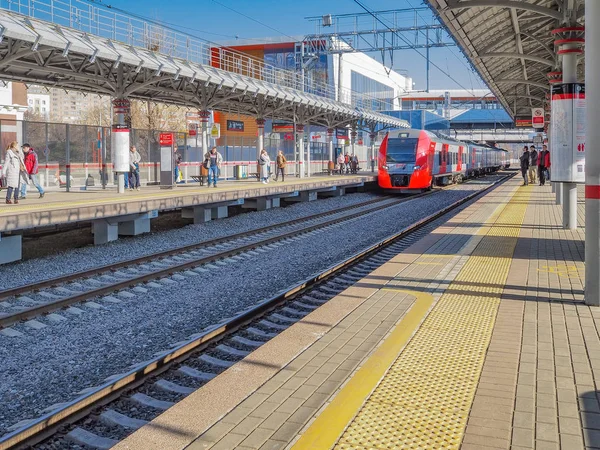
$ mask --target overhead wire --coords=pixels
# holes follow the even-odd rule
[[[357,5],[370,15],[378,22],[387,28],[391,32],[408,45],[418,54],[427,60],[427,56],[425,55],[404,37],[383,21],[371,10],[366,6],[359,0],[353,0]],[[469,89],[466,87],[449,73],[443,69],[437,64],[430,60],[430,64],[439,70],[444,74],[451,80],[460,87],[475,97],[476,95],[473,89]],[[487,94],[475,100],[471,100],[473,102],[484,99],[488,94]],[[504,126],[502,123],[501,125],[503,128]]]

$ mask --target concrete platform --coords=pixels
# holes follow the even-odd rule
[[[597,388],[600,378],[600,309],[583,305],[583,230],[565,231],[560,227],[560,206],[556,206],[549,187],[521,187],[515,178],[461,211],[451,220],[245,358],[115,447],[119,449],[370,449],[374,448],[551,449],[600,448],[600,406]]]
[[[159,211],[181,209],[183,217],[192,219],[197,223],[227,217],[230,205],[262,210],[278,207],[283,199],[291,201],[315,201],[318,195],[343,195],[348,188],[361,187],[366,183],[374,183],[377,178],[371,174],[346,176],[317,176],[304,179],[290,178],[285,182],[272,182],[265,184],[255,181],[221,181],[216,189],[200,186],[196,183],[177,185],[171,189],[162,189],[158,186],[145,187],[138,191],[128,191],[118,195],[114,189],[91,188],[87,190],[48,192],[42,200],[31,195],[17,205],[0,205],[0,264],[16,261],[21,258],[21,233],[27,229],[62,225],[77,222],[92,222],[95,244],[103,244],[117,239],[119,235],[136,235],[150,231],[150,219],[157,217]]]

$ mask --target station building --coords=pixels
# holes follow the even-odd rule
[[[22,83],[4,82],[0,82],[0,144],[2,151],[7,147],[10,142],[15,141],[21,142],[22,138],[21,127],[16,126],[18,122],[23,120],[24,114],[27,110],[27,91],[26,86]]]
[[[401,97],[411,90],[413,85],[412,79],[408,76],[386,68],[383,64],[364,53],[353,53],[331,54],[322,52],[327,49],[349,47],[339,39],[322,40],[318,42],[302,42],[301,37],[297,41],[274,42],[267,39],[260,43],[237,43],[221,47],[232,51],[251,56],[259,62],[293,71],[300,71],[299,61],[304,60],[306,81],[305,91],[322,94],[322,89],[327,89],[328,95],[343,102],[376,111],[402,110]],[[234,111],[213,112],[214,122],[220,124],[220,138],[214,142],[220,147],[242,147],[241,154],[250,152],[249,148],[255,146],[258,130],[255,117],[239,114]],[[283,149],[285,153],[293,153],[293,123],[278,121],[276,117],[269,117],[265,124],[266,146]],[[312,161],[322,160],[321,154],[326,152],[327,133],[325,127],[311,126],[305,129],[306,140],[311,143]],[[360,159],[367,160],[368,137],[359,131],[356,143],[356,151]],[[336,131],[335,144],[338,151],[344,151],[344,147],[349,145],[348,133],[345,129]],[[214,48],[213,55],[217,52],[219,48]],[[223,61],[218,61],[219,66],[223,66]]]

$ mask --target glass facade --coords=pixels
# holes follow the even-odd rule
[[[328,71],[328,62],[327,55],[318,55],[318,58],[310,64],[306,70],[307,84],[304,91],[324,96],[325,92],[320,92],[324,86],[327,86],[329,82]],[[264,54],[265,63],[286,69],[294,72],[297,70],[295,58],[295,54],[293,50],[274,49],[265,49]]]
[[[394,88],[374,80],[366,76],[354,71],[351,71],[351,89],[356,92],[362,94],[367,94],[368,97],[362,100],[360,106],[369,109],[376,110],[380,110],[382,105],[393,105],[394,95]]]
[[[457,99],[458,100],[451,99],[449,108],[465,110],[470,109],[502,109],[502,106],[496,100],[486,99],[481,100],[475,99],[471,100]],[[443,98],[433,98],[429,99],[421,99],[417,100],[407,99],[402,99],[402,109],[407,110],[417,110],[421,109],[426,110],[436,110],[444,107],[445,102]]]

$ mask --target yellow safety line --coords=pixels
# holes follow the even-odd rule
[[[296,443],[293,449],[349,449],[430,448],[459,449],[493,329],[496,315],[518,237],[519,226],[523,221],[530,193],[514,190],[509,204],[500,205],[484,225],[485,234],[457,276],[399,355],[400,350],[419,322],[413,318],[408,328],[404,318],[379,349],[396,348],[396,361],[385,366],[381,357],[371,363],[370,358]]]
[[[415,303],[396,326],[389,336],[347,383],[325,410],[295,444],[292,449],[308,449],[312,450],[330,448],[335,442],[344,428],[353,418],[362,405],[365,399],[371,392],[373,388],[385,373],[396,358],[401,350],[412,335],[433,303],[434,298],[431,294],[401,289],[384,288],[380,290],[404,292],[416,298]]]

